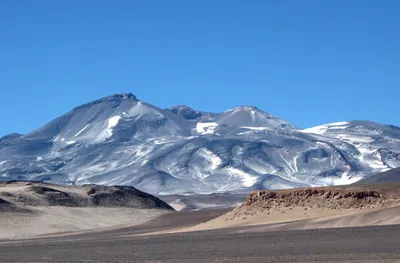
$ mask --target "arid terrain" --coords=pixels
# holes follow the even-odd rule
[[[174,212],[171,206],[158,198],[129,187],[109,187],[90,185],[79,187],[62,186],[31,182],[11,182],[0,184],[0,224],[2,228],[0,238],[29,238],[52,234],[64,234],[79,231],[101,231],[111,227],[113,229],[143,224],[144,231],[140,231],[139,235],[148,235],[198,231],[251,226],[260,230],[285,230],[383,225],[400,224],[400,183],[390,183],[317,188],[307,188],[273,191],[253,191],[234,209],[227,208],[240,201],[237,195],[207,195],[190,197],[166,196],[166,200],[180,212]],[[194,210],[212,211],[211,216],[195,218],[202,213]],[[208,210],[199,209],[208,205]],[[144,227],[147,223],[153,227]]]
[[[155,232],[162,229],[164,224],[168,228],[177,228],[199,223],[202,220],[206,220],[218,215],[218,211],[213,212],[196,211],[188,212],[169,213],[152,222],[141,225],[97,231],[82,232],[66,236],[58,236],[35,239],[15,240],[6,240],[0,241],[0,262],[147,262],[189,263],[212,262],[218,263],[227,262],[249,262],[253,263],[270,262],[279,263],[283,262],[304,263],[312,262],[391,263],[400,263],[400,241],[398,237],[400,230],[400,225],[347,228],[266,231],[253,226],[217,229],[210,231],[203,231],[155,235],[139,235],[143,233]]]
[[[378,184],[336,187],[314,188],[297,189],[274,191],[254,191],[247,196],[243,204],[233,210],[222,216],[198,226],[193,227],[191,230],[201,230],[253,225],[265,225],[265,229],[303,229],[383,225],[400,224],[400,183],[391,183],[389,184]]]
[[[32,182],[9,182],[0,184],[0,238],[29,238],[46,234],[61,233],[109,227],[126,224],[131,225],[139,224],[166,213],[174,211],[168,204],[153,196],[142,192],[132,187],[110,187],[91,185],[80,187],[71,187]]]
[[[1,221],[0,262],[59,262],[81,260],[100,262],[112,261],[123,262],[328,262],[400,262],[400,255],[398,234],[400,230],[400,183],[393,183],[296,189],[273,191],[253,191],[244,199],[242,204],[235,208],[220,208],[220,204],[233,204],[238,197],[231,201],[227,195],[217,196],[185,197],[178,200],[187,206],[177,213],[164,201],[130,187],[104,187],[89,185],[77,188],[36,183],[15,182],[0,184],[0,217]],[[199,209],[198,202],[218,204],[212,209]],[[168,201],[177,204],[175,196],[169,196]],[[188,212],[188,204],[197,209]]]

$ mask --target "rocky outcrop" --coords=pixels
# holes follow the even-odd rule
[[[89,196],[89,200],[96,206],[112,207],[119,206],[137,208],[151,208],[172,209],[168,204],[158,198],[144,192],[140,191],[133,187],[127,186],[117,186],[109,187],[96,185],[86,186],[90,189],[86,192]]]
[[[256,206],[265,209],[277,209],[280,207],[307,207],[312,208],[343,209],[358,208],[381,206],[387,199],[384,194],[373,190],[347,190],[331,188],[307,188],[305,189],[299,189],[279,191],[253,191],[247,196],[243,206]]]

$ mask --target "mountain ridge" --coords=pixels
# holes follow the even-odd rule
[[[79,106],[43,126],[25,135],[11,135],[0,138],[0,180],[41,180],[52,183],[75,184],[131,185],[141,190],[155,194],[204,194],[226,192],[246,193],[250,190],[332,185],[353,183],[373,173],[385,171],[400,166],[400,127],[365,121],[349,121],[327,124],[305,129],[301,129],[254,106],[241,106],[219,113],[201,112],[184,105],[178,105],[164,110],[142,101],[130,92],[108,96]]]

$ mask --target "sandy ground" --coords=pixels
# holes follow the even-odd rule
[[[31,186],[26,182],[14,182],[11,184],[0,184],[0,193],[3,192],[8,192],[13,193],[17,192],[22,193],[26,193],[26,190]],[[56,189],[61,191],[68,190],[68,192],[74,192],[72,193],[82,194],[87,190],[81,187],[72,187],[61,185],[57,185],[53,184],[52,183],[51,188]]]
[[[206,262],[221,263],[233,262],[237,263],[248,262],[257,263],[268,262],[281,263],[285,262],[298,263],[320,262],[341,263],[345,262],[354,263],[391,263],[400,262],[400,240],[398,235],[400,231],[400,225],[394,226],[381,226],[354,228],[343,228],[306,230],[247,232],[250,227],[236,228],[226,228],[217,230],[139,237],[130,235],[137,231],[137,227],[92,233],[88,233],[66,236],[24,240],[0,241],[0,262],[136,262],[197,263]]]
[[[83,208],[67,207],[37,207],[32,209],[33,213],[0,213],[0,238],[29,238],[52,233],[59,233],[109,227],[111,226],[132,225],[137,225],[166,213],[167,212],[154,209],[111,208],[99,208],[87,207]]]
[[[267,210],[259,209],[263,205],[263,200],[260,205],[241,206],[233,210],[206,210],[182,212],[177,213],[156,209],[136,209],[124,207],[71,207],[49,206],[29,206],[30,212],[6,212],[0,213],[0,238],[28,238],[57,233],[62,234],[89,230],[96,231],[104,231],[110,228],[124,232],[127,227],[137,226],[135,231],[131,232],[131,236],[138,236],[177,233],[211,230],[240,228],[247,232],[246,227],[251,226],[251,231],[259,231],[292,230],[326,228],[353,227],[400,224],[400,207],[397,199],[389,199],[397,201],[376,207],[372,205],[367,207],[357,208],[343,208],[333,209],[322,207],[277,206],[273,206]],[[0,191],[15,192],[25,191],[26,185],[14,185],[6,187],[0,187]],[[314,199],[319,202],[328,202],[318,197]],[[396,191],[394,196],[398,196],[397,187],[393,186]],[[82,190],[73,188],[72,190],[78,192]],[[200,200],[204,203],[204,196]],[[65,190],[64,186],[59,189]]]
[[[304,208],[296,208],[280,211],[272,211],[267,214],[238,218],[232,218],[231,212],[202,224],[179,231],[198,231],[207,230],[248,226],[261,226],[258,228],[253,228],[253,231],[256,230],[264,231],[269,230],[283,230],[313,229],[328,228],[353,227],[387,225],[400,224],[400,206],[388,208],[375,208],[362,210],[352,209],[333,210],[325,209],[312,209],[304,210]]]
[[[257,226],[252,227],[252,231],[291,230],[370,226],[391,225],[400,224],[400,184],[381,184],[383,185],[334,187],[307,189],[293,189],[274,191],[256,191],[247,197],[243,204],[221,216],[203,223],[182,228],[170,228],[148,234],[160,234],[188,232]]]
[[[239,228],[248,226],[252,226],[250,231],[259,231],[288,230],[311,229],[331,228],[388,225],[400,224],[400,206],[389,208],[374,208],[361,210],[357,209],[342,209],[338,210],[322,209],[317,208],[304,210],[304,208],[283,209],[280,211],[269,211],[268,213],[250,216],[238,217],[233,216],[233,210],[227,213],[211,220],[190,226],[181,227],[177,227],[139,234],[136,235],[150,235],[191,232],[235,228]]]
[[[73,232],[94,229],[101,229],[116,226],[120,227],[127,226],[138,225],[162,215],[171,212],[163,209],[137,209],[129,207],[80,207],[50,206],[38,205],[40,206],[23,205],[16,199],[12,199],[21,211],[0,211],[0,239],[21,238],[31,238],[48,234]],[[18,183],[6,184],[0,184],[0,194],[9,193],[19,197],[36,198],[42,197],[26,190],[31,186],[23,182]],[[85,194],[86,189],[79,187],[72,187],[51,185],[51,188],[64,191],[72,192],[78,194]]]
[[[238,227],[250,225],[272,224],[290,222],[309,219],[314,218],[322,218],[338,216],[344,216],[358,211],[354,210],[340,210],[320,209],[316,209],[292,208],[291,209],[287,208],[280,211],[271,211],[264,213],[250,216],[236,217],[233,215],[233,211],[226,214],[222,216],[200,225],[195,226],[190,229],[191,231],[206,230],[221,228],[234,227]]]
[[[107,208],[77,208],[55,207],[37,207],[33,214],[17,213],[0,213],[0,238],[30,238],[48,234],[61,235],[65,233],[89,230],[103,231],[108,228],[121,229],[135,225],[139,228],[144,222],[143,231],[132,235],[137,236],[142,236],[162,234],[191,232],[245,227],[252,226],[251,231],[261,232],[266,231],[348,227],[400,224],[400,206],[388,208],[354,209],[331,210],[327,209],[313,209],[295,208],[278,211],[271,211],[267,213],[253,216],[233,217],[232,211],[210,220],[196,220],[195,217],[201,217],[201,211],[198,216],[196,211],[181,213],[168,213],[155,209]],[[168,224],[162,227],[165,222],[162,218],[168,216]],[[146,224],[154,221],[149,229]],[[174,214],[171,221],[169,214]],[[189,222],[182,224],[184,220]]]
[[[259,225],[264,230],[289,230],[369,226],[400,224],[400,195],[399,184],[390,184],[388,185],[376,185],[356,187],[352,186],[305,189],[292,189],[276,191],[255,191],[250,194],[242,205],[219,217],[202,224],[179,231],[196,231]]]

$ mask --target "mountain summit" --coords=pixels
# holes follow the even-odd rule
[[[147,136],[151,134],[155,136],[161,136],[171,134],[188,134],[190,128],[186,121],[176,116],[168,111],[165,111],[139,100],[132,93],[126,94],[118,94],[106,97],[84,105],[75,108],[68,113],[60,117],[41,128],[27,135],[26,138],[39,138],[43,140],[51,140],[58,143],[71,144],[78,142],[87,144],[98,143],[115,140],[130,140],[136,137]]]
[[[261,110],[256,107],[252,106],[241,106],[234,109],[228,110],[221,114],[216,118],[218,123],[221,124],[241,126],[254,127],[265,127],[277,129],[282,128],[290,128],[295,129],[295,127],[289,123]]]
[[[253,106],[242,106],[219,113],[202,112],[182,105],[161,109],[140,100],[130,93],[109,96],[77,107],[42,127],[25,135],[14,134],[0,138],[0,179],[5,180],[37,180],[55,183],[80,185],[90,183],[109,185],[130,185],[154,194],[187,194],[233,192],[243,193],[255,189],[274,189],[309,186],[335,185],[353,183],[375,172],[379,172],[400,166],[400,128],[392,125],[384,125],[366,121],[349,121],[329,124],[302,130],[286,121],[265,112]]]
[[[189,107],[184,105],[176,105],[178,106],[174,106],[168,109],[167,109],[175,114],[180,116],[188,120],[195,120],[202,116],[202,115],[200,112],[196,111]]]

